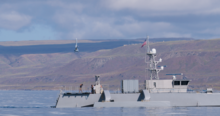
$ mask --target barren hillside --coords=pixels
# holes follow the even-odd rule
[[[101,75],[101,83],[108,84],[110,88],[115,89],[120,87],[120,80],[125,79],[139,79],[142,85],[144,79],[149,79],[144,69],[148,66],[144,62],[146,48],[140,48],[141,44],[137,44],[135,45],[129,45],[112,49],[95,51],[96,52],[64,53],[33,54],[13,55],[0,55],[0,89],[58,89],[59,86],[71,86],[76,87],[82,82],[87,87],[94,83],[94,75]],[[164,42],[151,43],[151,48],[156,48],[158,53],[157,58],[162,58],[163,62],[158,65],[167,65],[164,71],[161,71],[160,78],[172,78],[172,77],[164,75],[168,73],[184,73],[185,76],[191,80],[190,87],[194,89],[204,89],[207,87],[211,87],[220,90],[220,45],[220,39],[216,39],[214,40],[196,40],[186,41]],[[176,78],[181,78],[180,76]]]

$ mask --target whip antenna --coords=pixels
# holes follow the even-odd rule
[[[149,42],[149,36],[147,36],[147,53],[151,52],[150,51]]]

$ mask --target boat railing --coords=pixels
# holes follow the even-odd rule
[[[61,86],[59,87],[60,93],[81,93],[80,88],[79,86]],[[89,93],[91,92],[90,88],[86,87],[87,86],[82,86],[82,93],[86,93],[84,92]]]
[[[196,93],[196,91],[192,90],[191,91],[189,90],[181,89],[183,90],[179,89],[176,89],[170,88],[171,89],[167,88],[163,89],[165,88],[154,88],[152,89],[146,89],[150,91],[148,92],[155,93]],[[201,93],[200,91],[199,93]]]
[[[61,86],[59,87],[60,93],[81,93],[80,88],[81,87],[77,86],[72,85],[74,86],[68,85],[70,86]],[[84,86],[83,84],[82,89],[82,93],[91,93],[91,86]],[[101,87],[99,89],[105,90],[109,90],[109,84],[101,84]]]
[[[164,89],[154,89],[156,90],[150,89],[150,91],[149,89],[150,93],[205,93],[205,90],[202,91],[198,90],[196,90],[198,91],[189,89],[185,92],[180,91],[177,89],[178,90],[172,89],[171,89],[168,91],[164,91]],[[78,86],[61,86],[59,87],[60,93],[81,93],[81,91],[79,91],[80,87]],[[116,89],[114,90],[110,90],[109,88],[109,84],[102,84],[103,91],[104,90],[109,90],[111,94],[119,94],[123,93],[121,88]],[[91,93],[91,87],[85,86],[83,86],[82,89],[82,93]],[[135,91],[133,92],[126,92],[123,94],[132,93],[138,93],[140,92],[135,92]],[[215,93],[220,93],[220,91],[215,91]]]

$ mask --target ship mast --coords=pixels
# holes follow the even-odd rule
[[[149,57],[150,63],[149,61],[150,65],[150,66],[148,70],[150,73],[150,79],[153,80],[151,79],[155,79],[159,80],[159,76],[158,73],[165,68],[163,67],[162,65],[160,69],[157,69],[157,64],[160,62],[162,62],[162,60],[160,57],[159,61],[157,61],[155,60],[156,56],[156,50],[154,47],[150,52],[149,41],[149,35],[147,38],[147,44],[148,50],[147,48],[147,53],[146,53]]]

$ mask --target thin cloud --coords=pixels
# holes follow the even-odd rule
[[[79,0],[67,0],[63,1],[57,0],[36,0],[38,1],[21,0],[18,2],[11,0],[6,1],[0,1],[0,30],[12,30],[20,33],[24,33],[20,30],[27,30],[34,25],[42,25],[39,27],[45,27],[43,25],[52,29],[52,33],[56,35],[56,39],[76,39],[74,38],[83,39],[121,39],[142,37],[148,35],[152,37],[180,37],[211,38],[220,36],[218,31],[220,16],[220,9],[219,7],[220,1],[216,0],[143,0],[104,0],[106,1],[98,0],[87,0],[83,1]]]
[[[13,30],[17,30],[29,24],[30,24],[31,20],[31,16],[26,15],[22,14],[12,11],[12,12],[5,13],[1,13],[0,16],[0,27],[3,28]]]
[[[195,14],[204,14],[216,12],[216,9],[219,9],[219,5],[220,1],[216,0],[161,0],[120,0],[114,1],[116,0],[107,0],[102,3],[112,10],[130,10],[138,12],[144,12],[148,15],[176,15]]]

